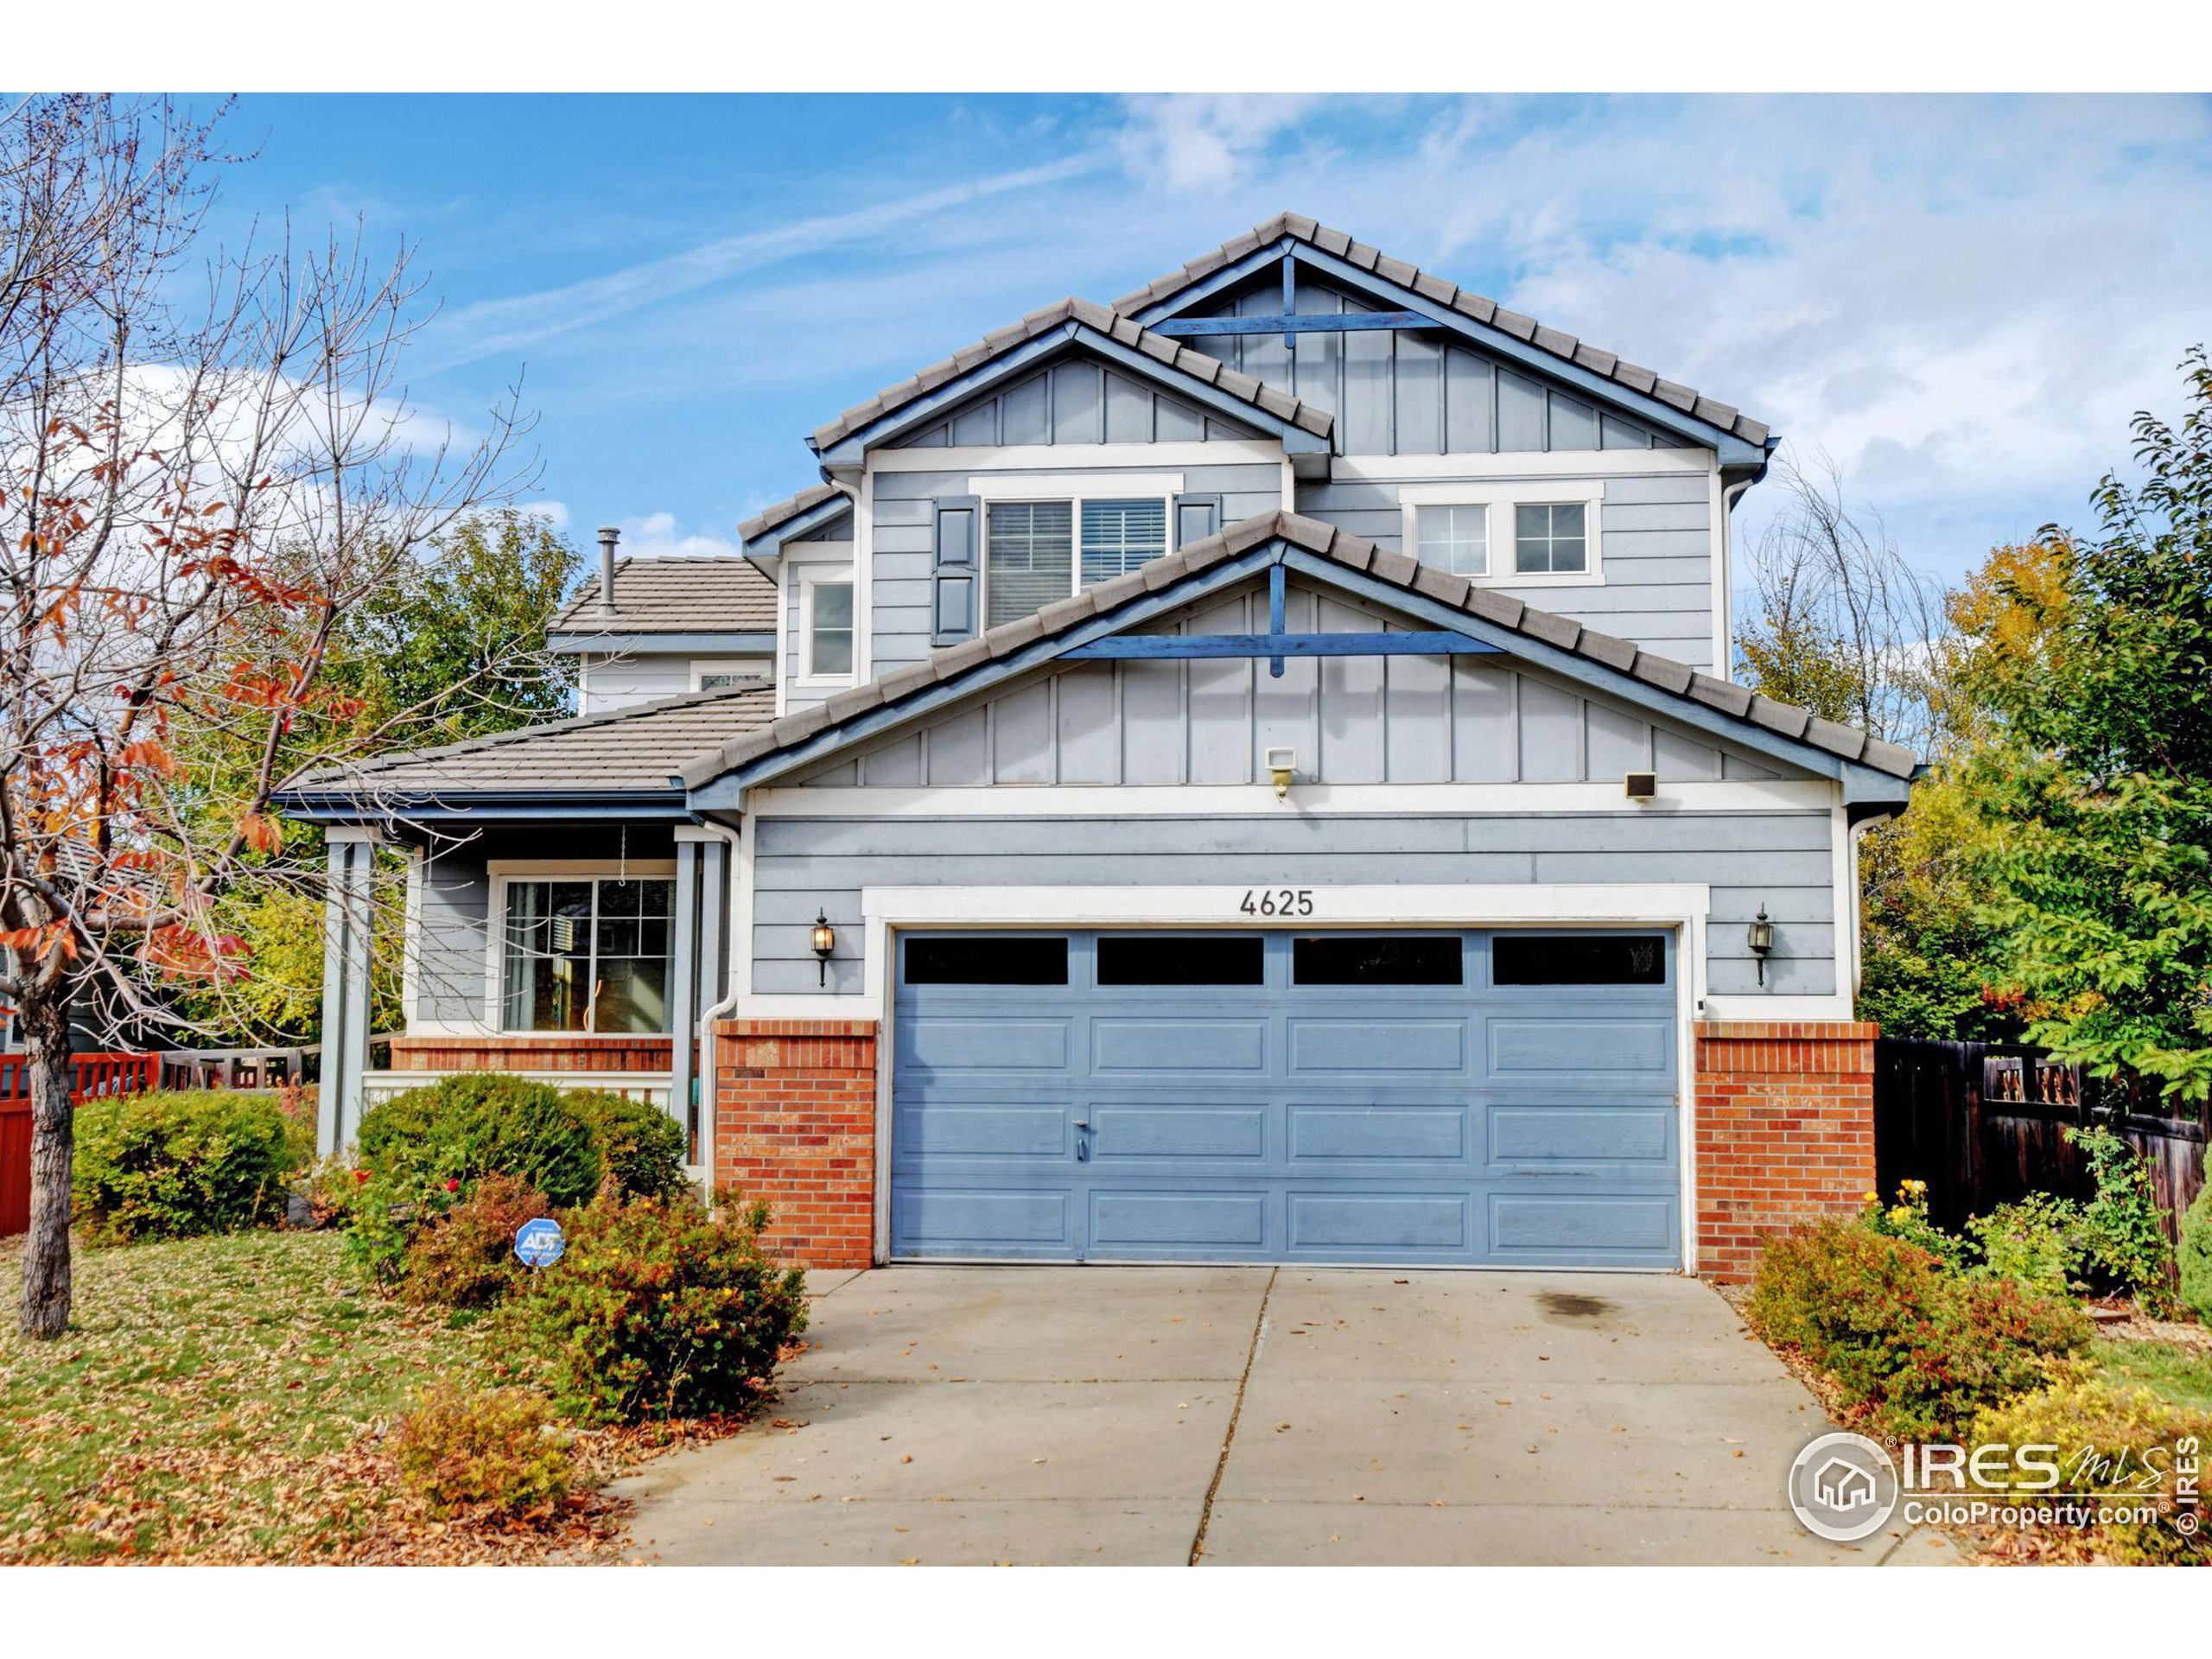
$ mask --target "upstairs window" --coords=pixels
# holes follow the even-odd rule
[[[1165,497],[992,501],[988,509],[984,563],[985,594],[983,624],[988,627],[1019,620],[1074,593],[1137,569],[1168,551],[1168,504]]]
[[[1476,577],[1488,575],[1488,507],[1484,505],[1440,505],[1418,506],[1415,514],[1418,562],[1461,576]]]
[[[1515,506],[1515,570],[1520,574],[1580,573],[1588,569],[1586,504],[1519,504]]]
[[[849,581],[808,582],[804,591],[805,656],[804,677],[830,678],[850,677],[855,668],[854,585]]]

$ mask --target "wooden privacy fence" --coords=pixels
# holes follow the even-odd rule
[[[2065,1138],[2064,1130],[2100,1125],[2112,1128],[2147,1161],[2171,1235],[2177,1236],[2180,1218],[2204,1182],[2208,1124],[2206,1119],[2158,1116],[2126,1085],[2104,1084],[2029,1046],[1885,1038],[1875,1043],[1874,1098],[1877,1178],[1882,1198],[1893,1201],[1898,1183],[1910,1178],[1927,1182],[1931,1219],[1948,1229],[2034,1191],[2085,1199],[2093,1192],[2085,1159]]]
[[[29,1220],[31,1110],[26,1060],[20,1055],[0,1055],[0,1238],[25,1231]],[[73,1056],[73,1102],[152,1089],[159,1084],[160,1057],[156,1055],[98,1052]]]

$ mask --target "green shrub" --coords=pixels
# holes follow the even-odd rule
[[[2145,1312],[2156,1316],[2172,1311],[2174,1259],[2147,1165],[2121,1137],[2107,1128],[2064,1130],[2069,1141],[2084,1152],[2097,1192],[2083,1210],[2084,1248],[2088,1262],[2116,1286],[2133,1294]]]
[[[258,1091],[151,1092],[87,1101],[76,1109],[73,1205],[95,1237],[116,1241],[214,1233],[276,1224],[283,1217],[289,1177],[311,1156],[311,1133],[286,1114],[276,1096]]]
[[[2081,1351],[2090,1341],[2090,1324],[2079,1308],[2002,1280],[1962,1277],[1919,1246],[1853,1224],[1829,1221],[1775,1237],[1764,1248],[1748,1311],[1754,1329],[1770,1343],[1796,1348],[1837,1385],[1845,1401],[1885,1433],[1899,1439],[1929,1439],[1958,1430],[1979,1409],[2047,1381],[2049,1359]]]
[[[357,1138],[361,1162],[404,1203],[423,1197],[456,1179],[466,1185],[484,1174],[498,1173],[525,1179],[558,1207],[585,1203],[594,1195],[602,1176],[603,1164],[593,1124],[561,1091],[543,1084],[499,1074],[471,1073],[450,1077],[382,1102],[364,1115]]]
[[[395,1458],[404,1483],[439,1514],[500,1519],[541,1516],[565,1497],[574,1473],[569,1440],[554,1428],[546,1402],[526,1389],[510,1388],[474,1391],[442,1382],[425,1392],[399,1426],[394,1441]]]
[[[2052,1296],[2066,1296],[2082,1254],[2084,1227],[2081,1208],[2068,1199],[2037,1192],[1969,1221],[1968,1229],[1979,1244],[1988,1273]]]
[[[2180,1300],[2201,1320],[2212,1325],[2212,1179],[2209,1179],[2186,1212],[2182,1227],[2178,1262]]]
[[[560,1262],[533,1274],[522,1307],[525,1323],[554,1359],[563,1408],[590,1421],[742,1414],[765,1392],[782,1346],[806,1322],[801,1271],[779,1268],[761,1252],[758,1235],[766,1214],[761,1206],[712,1215],[690,1200],[617,1202],[604,1198],[569,1217],[567,1250]]]
[[[684,1172],[688,1146],[684,1129],[663,1109],[610,1092],[579,1090],[567,1096],[568,1102],[590,1122],[603,1162],[604,1178],[613,1179],[621,1196],[677,1200],[689,1195],[690,1186]]]
[[[415,1231],[405,1246],[398,1276],[402,1298],[415,1303],[480,1308],[501,1300],[520,1284],[527,1270],[513,1254],[514,1235],[524,1222],[548,1214],[546,1198],[519,1178],[495,1173],[486,1176],[442,1215]]]
[[[2141,1503],[2155,1504],[2157,1519],[2106,1522],[2080,1541],[2095,1558],[2132,1564],[2212,1564],[2212,1548],[2202,1530],[2182,1530],[2173,1523],[2178,1505],[2177,1455],[2185,1439],[2196,1458],[2212,1440],[2212,1415],[2184,1410],[2146,1390],[2115,1388],[2094,1378],[2075,1374],[1979,1414],[1970,1436],[1975,1446],[2051,1446],[2060,1470],[2059,1490],[2130,1492],[2125,1509]],[[2030,1471],[2014,1469],[2005,1489],[2031,1498],[2037,1477]]]

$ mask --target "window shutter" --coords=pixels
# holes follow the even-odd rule
[[[1174,534],[1170,551],[1219,532],[1222,528],[1223,497],[1217,494],[1184,494],[1174,497]]]
[[[932,645],[957,644],[975,636],[982,505],[976,496],[937,497],[932,503]]]

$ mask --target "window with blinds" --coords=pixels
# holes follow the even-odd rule
[[[1166,552],[1166,501],[1155,499],[1124,500],[1084,500],[1081,505],[1082,556],[1082,585],[1086,588],[1133,570]]]
[[[986,558],[986,627],[1018,620],[1073,593],[1072,505],[1066,501],[993,503],[988,511]]]

